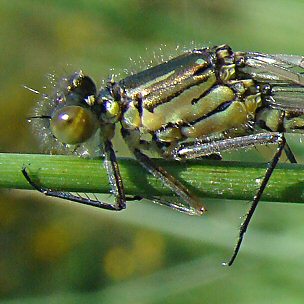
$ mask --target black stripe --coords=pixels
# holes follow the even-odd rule
[[[234,100],[230,100],[232,101],[227,101],[218,106],[217,108],[204,115],[197,119],[190,122],[186,122],[181,124],[174,124],[171,122],[167,123],[167,124],[162,126],[159,130],[164,130],[169,127],[173,127],[176,126],[180,127],[189,126],[193,126],[194,124],[199,122],[217,113],[223,112],[224,111],[232,104]]]
[[[197,98],[192,99],[191,104],[194,105],[201,99],[208,95],[210,93],[218,87],[218,85],[216,85],[211,87],[206,91],[204,92]]]
[[[144,106],[146,107],[144,108],[153,113],[153,110],[159,106],[161,105],[169,102],[180,95],[184,92],[193,87],[199,85],[208,81],[209,77],[208,73],[210,69],[209,70],[209,67],[203,69],[205,70],[203,71],[207,71],[206,75],[207,74],[205,79],[200,80],[200,82],[194,83],[192,83],[187,86],[185,86],[178,91],[162,99],[160,103],[154,104],[150,106]],[[211,90],[214,86],[213,86],[207,90],[207,91]],[[154,95],[156,91],[154,91],[150,93]],[[192,77],[196,74],[194,73],[189,77]],[[148,94],[145,98],[148,96],[149,96]],[[203,92],[202,96],[204,94]]]
[[[227,101],[218,106],[217,108],[204,115],[197,119],[191,122],[191,125],[203,120],[217,113],[223,112],[224,111],[232,104],[234,100],[230,100],[232,101]]]

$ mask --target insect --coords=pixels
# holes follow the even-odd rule
[[[31,117],[33,123],[37,125],[43,141],[52,140],[63,149],[84,152],[86,143],[97,137],[100,143],[100,154],[104,156],[104,161],[115,200],[113,204],[103,202],[97,199],[52,190],[36,184],[31,178],[26,168],[22,170],[25,177],[33,187],[44,194],[106,209],[116,211],[124,209],[128,200],[137,199],[125,195],[123,184],[112,143],[116,123],[120,126],[122,136],[135,158],[149,173],[158,178],[178,196],[175,202],[154,198],[156,202],[189,214],[202,215],[206,210],[200,199],[194,195],[180,182],[152,161],[146,151],[152,151],[167,159],[184,160],[219,154],[223,151],[244,148],[257,145],[276,144],[277,148],[263,178],[249,210],[241,226],[236,247],[227,265],[232,265],[239,251],[245,232],[283,150],[291,162],[297,162],[284,137],[284,132],[302,132],[304,128],[304,109],[303,104],[304,94],[304,60],[303,56],[277,55],[249,52],[234,52],[227,44],[208,48],[195,49],[143,71],[129,76],[117,82],[113,77],[99,91],[91,78],[80,71],[61,79],[52,96],[47,96],[40,102],[35,116]]]

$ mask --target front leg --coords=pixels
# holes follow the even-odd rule
[[[111,193],[115,196],[115,200],[116,202],[113,206],[115,210],[121,210],[125,208],[126,208],[126,198],[123,183],[119,169],[119,168],[114,150],[112,144],[110,140],[106,140],[103,145],[104,155],[105,158],[104,163],[108,175],[110,186],[111,184]]]
[[[75,202],[104,209],[115,211],[119,211],[126,208],[126,201],[142,199],[138,197],[128,197],[126,198],[122,180],[117,162],[115,153],[113,149],[112,144],[109,139],[104,140],[101,148],[105,157],[104,162],[108,175],[109,181],[111,188],[111,192],[115,197],[115,204],[109,204],[101,201],[97,199],[92,199],[88,197],[89,196],[84,197],[67,192],[58,191],[47,188],[40,185],[31,179],[28,169],[24,166],[22,169],[22,173],[30,185],[38,191],[46,195],[47,196],[56,197]]]

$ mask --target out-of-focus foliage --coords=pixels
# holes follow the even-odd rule
[[[0,299],[9,303],[89,302],[116,303],[287,303],[301,303],[304,295],[303,289],[304,249],[303,206],[261,204],[250,227],[239,258],[231,270],[220,266],[230,256],[238,230],[239,219],[249,204],[218,201],[207,201],[208,215],[202,218],[194,218],[148,203],[135,205],[118,214],[86,207],[80,207],[58,200],[47,200],[41,195],[25,191],[2,191],[0,198]],[[227,43],[235,50],[248,50],[274,53],[303,54],[303,20],[304,2],[299,0],[279,1],[264,0],[250,1],[233,0],[155,1],[132,0],[100,1],[74,1],[2,0],[0,8],[0,85],[1,89],[0,142],[1,152],[38,152],[38,146],[29,129],[26,120],[38,96],[23,88],[23,84],[38,90],[47,84],[46,74],[55,72],[59,76],[81,68],[99,83],[113,72],[117,74],[144,68],[154,55],[168,57],[177,47],[213,45]],[[300,159],[302,148],[300,144],[294,148]],[[270,157],[270,148],[265,157],[259,158],[264,161]],[[233,158],[244,155],[237,152]],[[121,146],[119,137],[116,142]]]

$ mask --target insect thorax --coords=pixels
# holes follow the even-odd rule
[[[174,145],[183,141],[228,136],[237,132],[245,132],[246,129],[255,118],[257,110],[262,106],[261,95],[252,79],[238,79],[234,54],[228,46],[223,46],[212,49],[201,49],[190,51],[162,64],[126,78],[118,83],[123,92],[122,97],[128,102],[122,117],[122,124],[125,129],[133,130],[138,129],[142,133],[151,133],[154,141],[168,145]]]

